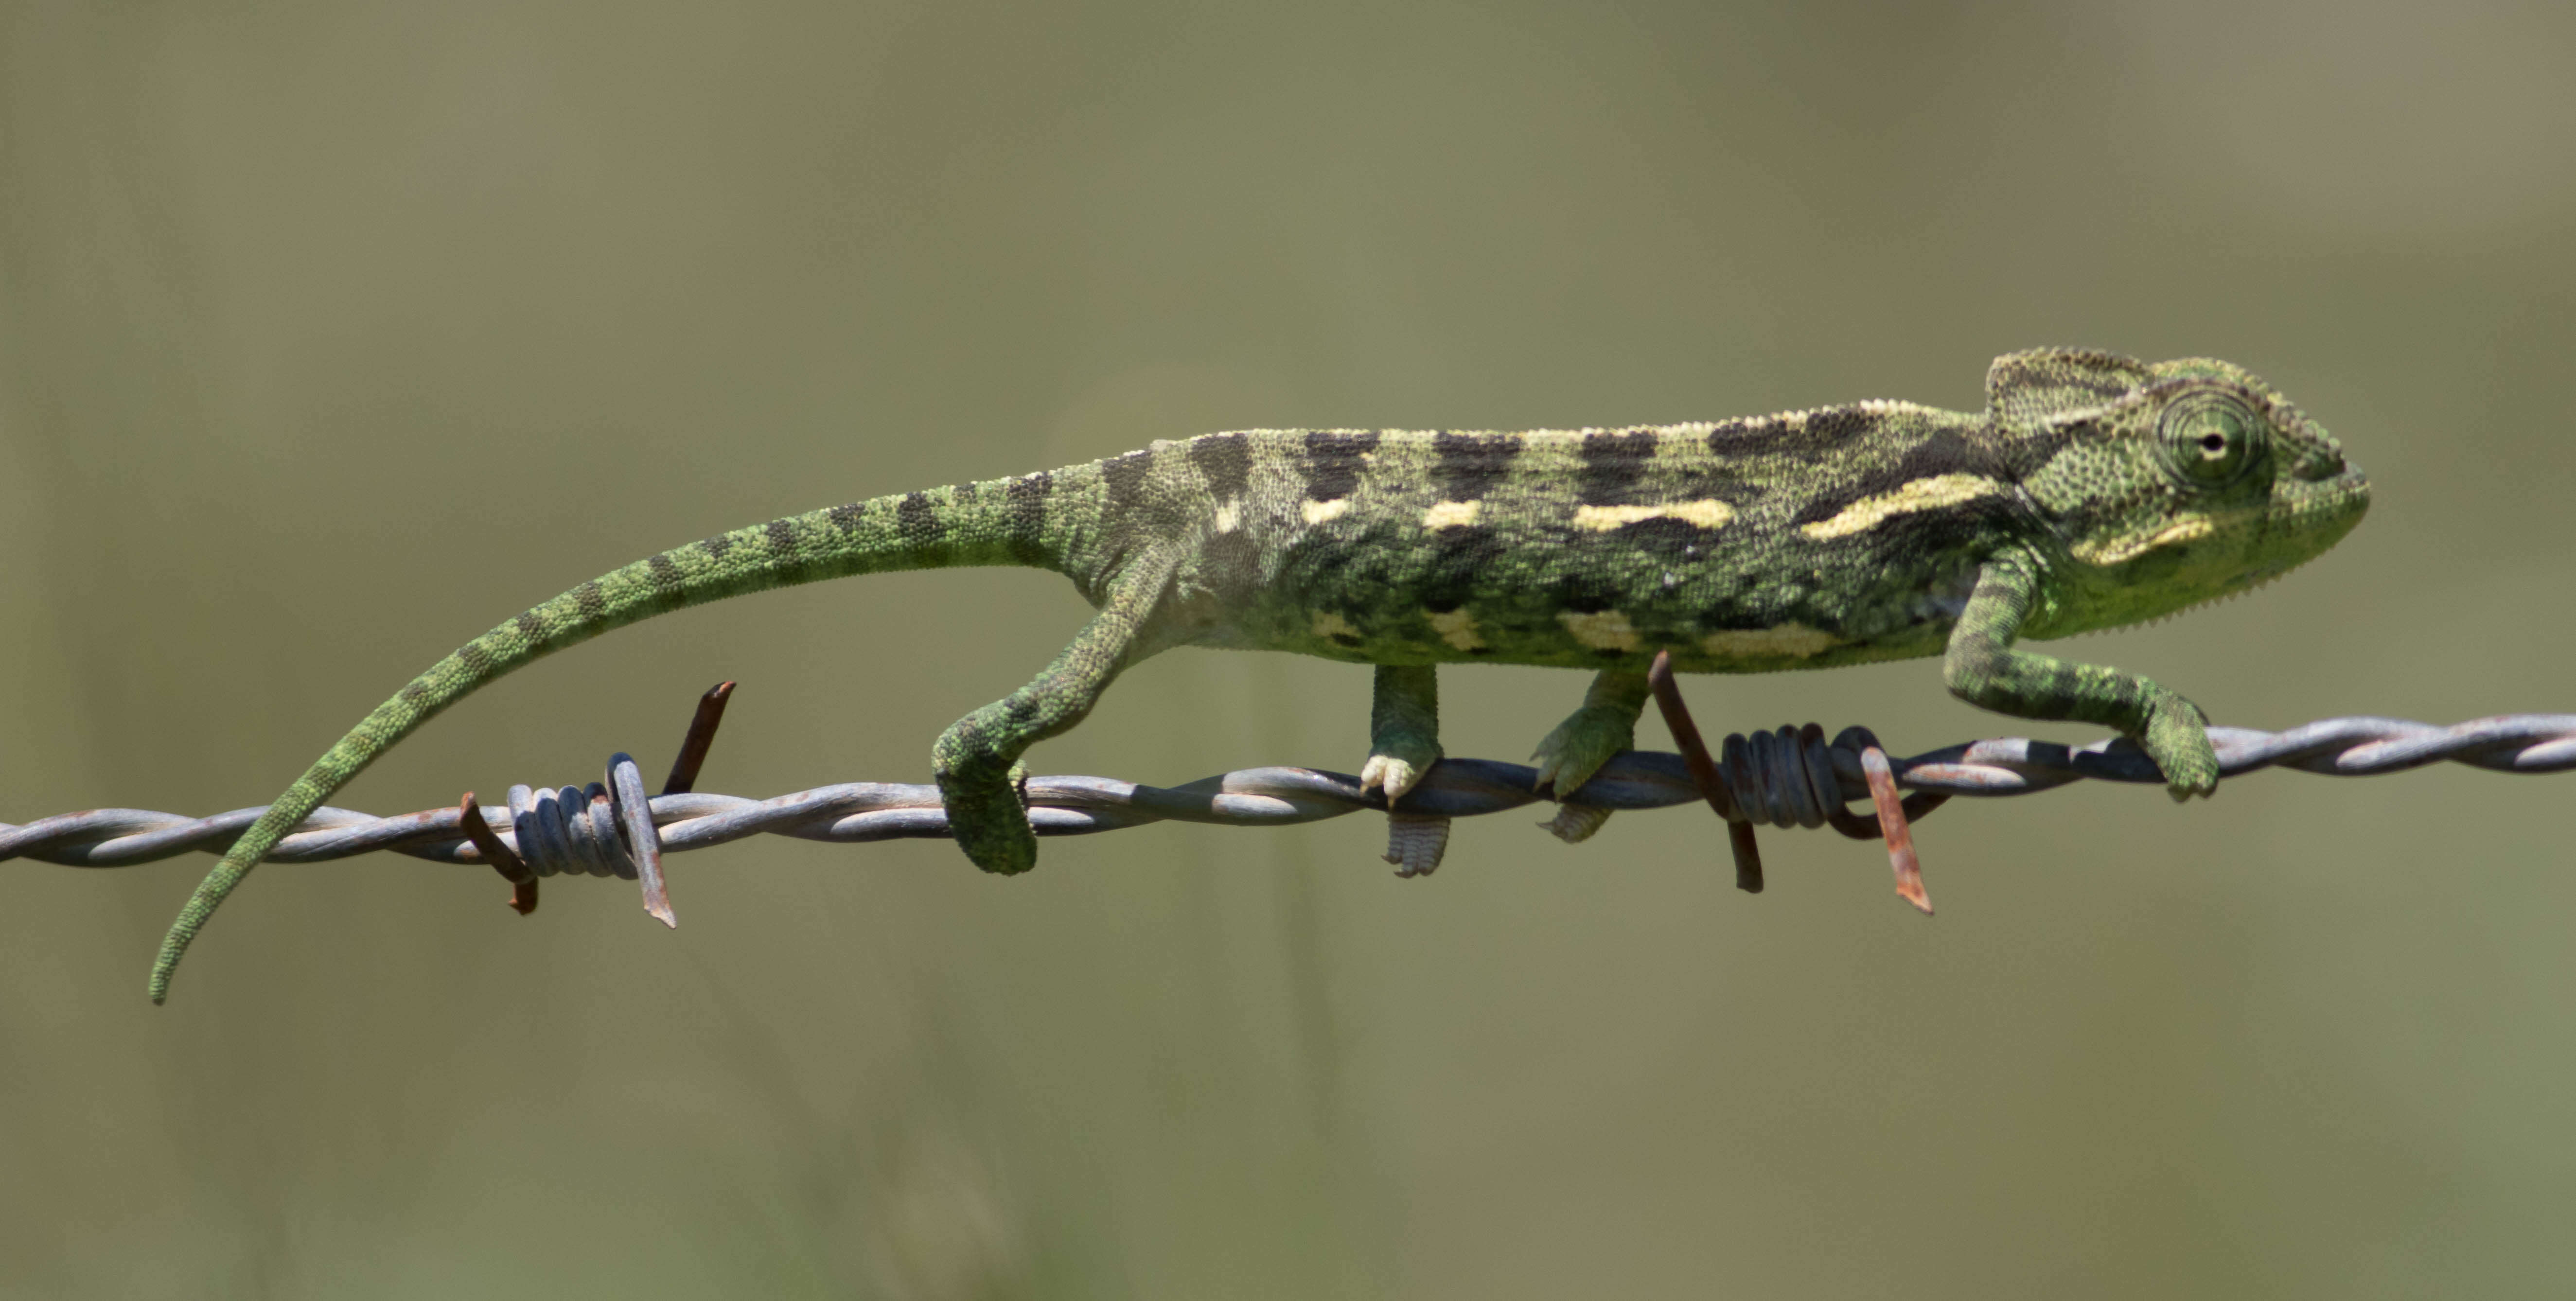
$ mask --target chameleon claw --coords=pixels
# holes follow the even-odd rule
[[[1387,755],[1371,755],[1360,774],[1360,784],[1363,792],[1383,788],[1390,804],[1399,799],[1417,783],[1420,775],[1410,763]]]
[[[1440,751],[1435,747],[1406,747],[1409,753],[1391,753],[1384,749],[1372,752],[1359,775],[1362,792],[1383,788],[1390,807],[1416,786],[1440,758]]]

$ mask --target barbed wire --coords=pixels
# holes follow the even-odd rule
[[[1900,894],[1928,913],[1909,827],[1953,796],[1997,797],[2037,793],[2081,780],[2164,784],[2155,763],[2129,739],[2112,737],[2081,746],[2011,737],[1964,742],[1908,758],[1890,758],[1866,728],[1848,728],[1828,741],[1817,724],[1725,737],[1717,757],[1706,750],[1661,656],[1649,678],[1680,752],[1625,751],[1569,795],[1535,789],[1535,767],[1486,759],[1442,759],[1394,805],[1347,773],[1296,767],[1250,767],[1167,788],[1088,775],[1029,777],[1023,786],[1032,829],[1042,837],[1085,835],[1169,821],[1238,826],[1286,826],[1377,810],[1391,815],[1388,859],[1406,877],[1438,867],[1451,820],[1555,802],[1548,830],[1571,843],[1589,837],[1612,813],[1705,801],[1728,822],[1741,889],[1763,888],[1754,825],[1834,829],[1853,839],[1886,839]],[[692,789],[732,689],[730,681],[705,693],[662,794],[646,798],[638,764],[623,752],[612,757],[606,781],[548,789],[512,786],[506,810],[484,810],[469,792],[457,806],[382,818],[326,805],[271,851],[267,862],[320,862],[385,850],[435,862],[489,864],[513,884],[513,907],[533,912],[539,878],[575,874],[639,881],[648,913],[674,925],[659,857],[764,834],[838,843],[948,837],[948,821],[934,784],[840,783],[758,800]],[[2213,726],[2208,729],[2224,778],[2275,767],[2334,776],[2373,776],[2447,761],[2498,772],[2543,773],[2576,770],[2576,714],[2523,714],[2443,726],[2379,717],[2330,718],[2280,732]],[[0,825],[0,860],[20,858],[83,868],[131,867],[193,852],[221,853],[264,811],[256,806],[203,818],[115,807]],[[1873,817],[1847,807],[1866,799]]]

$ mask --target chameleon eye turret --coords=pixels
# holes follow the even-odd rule
[[[2182,482],[2205,489],[2220,489],[2234,484],[2268,454],[2270,423],[2235,393],[2214,389],[2204,389],[2185,394],[2167,405],[2159,420],[2159,432],[2167,462]]]

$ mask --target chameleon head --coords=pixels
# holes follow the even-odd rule
[[[1989,377],[1990,399],[2006,440],[2024,451],[2022,484],[2054,535],[2038,546],[2048,599],[2031,635],[2050,636],[2143,621],[2259,585],[2324,552],[2358,524],[2368,505],[2368,482],[2330,434],[2256,376],[2224,361],[2188,359],[2149,364],[2103,354],[2054,352],[2000,358]]]

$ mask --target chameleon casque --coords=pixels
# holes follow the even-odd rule
[[[1582,705],[1539,744],[1539,784],[1569,794],[1631,741],[1656,651],[1684,672],[1767,672],[1941,655],[1951,693],[2009,716],[2106,724],[2140,743],[2179,798],[2213,791],[2219,769],[2198,707],[2151,679],[2017,650],[2013,643],[2141,622],[2259,584],[2328,549],[2366,512],[2368,483],[2329,434],[2251,373],[2214,359],[2143,362],[2100,352],[2040,349],[1994,361],[1980,415],[1881,401],[1716,423],[1539,432],[1255,431],[1212,434],[1055,471],[875,498],[714,535],[589,580],[466,643],[368,715],[277,798],[199,887],[169,932],[149,985],[159,1003],[183,951],[227,893],[308,813],[414,728],[471,691],[545,654],[659,613],[769,588],[842,576],[952,566],[1017,564],[1065,573],[1099,613],[1034,681],[956,722],[932,746],[936,778],[958,846],[982,870],[1018,874],[1034,865],[1037,845],[1020,800],[1020,755],[1080,721],[1123,668],[1173,646],[1279,650],[1376,666],[1366,786],[1400,798],[1438,758],[1436,667],[1478,661],[1587,668],[1597,672]]]

